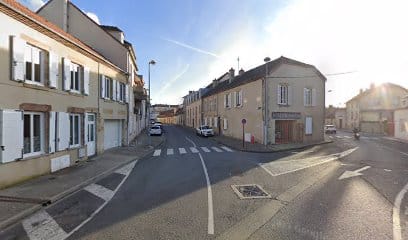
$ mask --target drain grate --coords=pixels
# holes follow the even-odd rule
[[[269,194],[260,186],[256,184],[246,184],[244,185],[231,185],[231,186],[233,190],[238,196],[241,199],[254,199],[267,198],[271,198],[270,194]]]

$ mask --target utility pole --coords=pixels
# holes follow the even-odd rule
[[[239,62],[240,60],[238,56],[237,60],[238,66],[237,71],[239,71],[240,70],[239,66]]]
[[[150,131],[151,123],[151,96],[150,75],[150,65],[154,65],[157,63],[153,60],[150,60],[148,64],[148,98],[148,145],[151,146],[151,137],[149,131]]]
[[[268,141],[268,127],[269,122],[268,103],[268,83],[267,79],[268,73],[268,62],[272,61],[271,60],[269,57],[265,57],[264,59],[266,71],[265,69],[265,75],[264,94],[264,145],[267,145]]]

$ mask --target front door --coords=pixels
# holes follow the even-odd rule
[[[91,113],[87,113],[85,117],[86,117],[86,124],[87,122],[86,131],[86,136],[87,152],[87,156],[90,156],[95,155],[96,146],[95,139],[96,139],[95,132],[96,127],[95,118],[95,114]]]

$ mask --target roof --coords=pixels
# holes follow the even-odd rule
[[[265,73],[266,65],[268,65],[269,72],[273,72],[282,64],[287,63],[310,68],[314,68],[318,76],[325,80],[326,78],[315,66],[311,65],[291,59],[282,56],[274,60],[249,70],[239,75],[236,75],[231,82],[227,81],[219,82],[214,88],[211,84],[206,87],[211,87],[207,93],[202,96],[207,97],[242,85],[258,80],[265,77]],[[223,78],[228,72],[227,72],[216,80]]]
[[[45,28],[58,36],[82,49],[108,64],[114,67],[120,69],[104,57],[93,49],[72,35],[66,32],[62,29],[56,25],[50,22],[21,4],[14,0],[1,0],[0,4],[21,15],[17,15],[4,8],[0,9],[3,12],[34,29],[46,35],[48,34],[42,29],[40,29],[34,24],[37,24],[42,27]],[[26,21],[28,17],[29,21]]]
[[[159,117],[171,117],[175,115],[174,110],[167,110],[165,111],[161,111],[158,116]]]
[[[345,103],[348,103],[352,101],[357,100],[365,96],[366,96],[376,90],[381,87],[385,87],[386,89],[391,88],[397,88],[405,90],[408,94],[408,90],[405,88],[399,85],[392,83],[391,83],[387,82],[389,83],[384,83],[380,85],[373,88],[368,89],[361,93],[360,93],[352,98]]]
[[[105,30],[112,31],[124,32],[121,30],[121,29],[116,26],[104,25],[98,25]]]

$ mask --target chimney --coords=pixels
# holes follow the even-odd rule
[[[242,75],[245,71],[241,68],[239,71],[239,75]]]
[[[218,80],[214,79],[212,85],[212,87],[215,87],[217,85],[217,81]]]
[[[361,88],[360,87],[359,94],[362,94],[363,93],[363,89]]]
[[[229,71],[229,80],[228,80],[230,84],[232,81],[232,80],[235,76],[235,71],[232,67]]]

